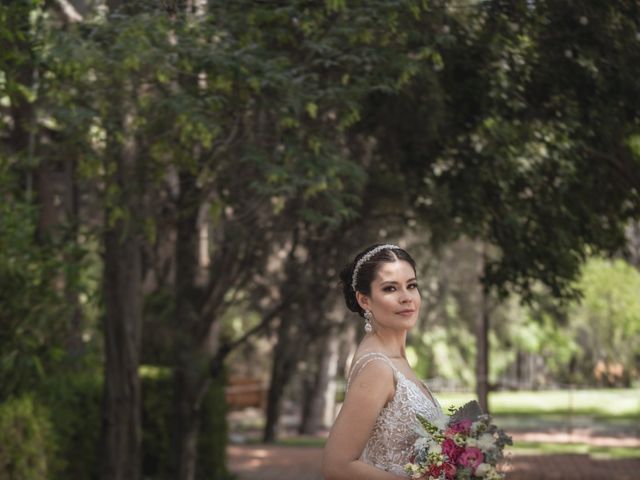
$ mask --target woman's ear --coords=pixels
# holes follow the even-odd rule
[[[356,293],[356,299],[359,305],[365,310],[370,310],[369,303],[369,297],[362,293],[358,291]]]

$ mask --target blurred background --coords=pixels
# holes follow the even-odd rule
[[[363,248],[377,242],[398,243],[416,258],[423,303],[419,324],[408,336],[408,360],[446,407],[476,398],[515,439],[504,468],[513,479],[632,478],[640,465],[640,5],[636,1],[240,0],[15,0],[0,7],[0,479],[179,479],[320,479],[321,447],[343,399],[346,373],[363,329],[363,320],[345,309],[337,272]]]

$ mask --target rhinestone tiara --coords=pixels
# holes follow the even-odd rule
[[[362,265],[369,260],[375,255],[381,251],[387,249],[401,249],[397,246],[392,244],[385,244],[376,247],[371,250],[362,256],[357,262],[354,268],[352,276],[352,280],[351,285],[355,293],[356,290],[357,274]]]

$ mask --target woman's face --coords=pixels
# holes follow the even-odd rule
[[[421,303],[421,299],[414,270],[412,266],[406,261],[399,260],[394,262],[382,262],[378,268],[377,274],[371,285],[371,292],[369,296],[358,293],[358,299],[360,304],[364,309],[372,312],[374,317],[373,324],[375,330],[380,331],[385,329],[398,330],[408,330],[416,324]]]

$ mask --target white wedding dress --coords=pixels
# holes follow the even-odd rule
[[[431,393],[426,384],[422,382],[424,389],[403,374],[386,355],[376,352],[370,352],[362,355],[355,363],[348,378],[346,391],[353,380],[370,362],[381,361],[385,363],[393,370],[396,387],[394,396],[381,411],[375,423],[371,436],[367,442],[359,459],[378,468],[401,476],[410,477],[403,470],[404,465],[409,461],[413,445],[418,436],[414,429],[416,422],[416,412],[429,419],[435,419],[442,411],[440,404]]]

